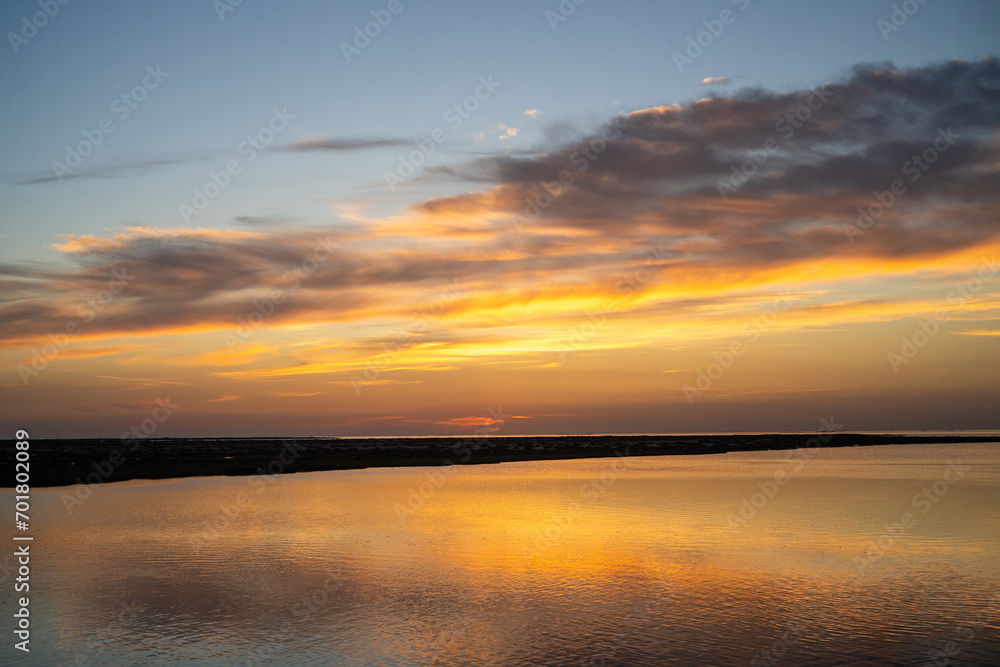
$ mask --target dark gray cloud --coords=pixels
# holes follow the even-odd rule
[[[283,298],[267,321],[274,324],[286,321],[342,321],[373,308],[399,309],[398,297],[406,290],[415,290],[432,299],[453,281],[491,284],[518,278],[530,281],[553,272],[560,274],[629,261],[635,253],[570,252],[559,256],[538,255],[503,259],[490,256],[495,251],[492,237],[471,257],[467,249],[433,252],[414,248],[371,252],[349,247],[360,238],[357,230],[329,232],[288,229],[253,232],[158,231],[137,229],[111,239],[83,238],[64,248],[75,267],[62,270],[0,264],[0,282],[6,297],[0,301],[0,340],[19,340],[63,331],[66,324],[74,321],[89,335],[203,327],[233,328],[255,308],[254,300],[266,300],[277,290]],[[542,291],[541,287],[509,295],[512,302]]]
[[[897,179],[906,189],[855,251],[879,255],[917,254],[974,245],[995,236],[1000,189],[997,131],[1000,126],[1000,63],[993,57],[972,62],[952,61],[915,69],[899,69],[889,63],[858,66],[843,80],[789,93],[746,88],[731,95],[712,94],[696,102],[641,110],[612,120],[582,141],[554,147],[534,156],[496,156],[453,167],[449,173],[473,183],[490,182],[497,188],[424,202],[415,208],[426,213],[479,215],[484,211],[528,218],[535,230],[574,227],[617,237],[659,235],[683,244],[688,233],[705,235],[696,257],[766,262],[799,260],[838,253],[850,242],[842,227],[857,220],[857,207],[867,207]],[[557,183],[560,175],[572,177],[572,186],[549,198],[544,183]],[[949,219],[935,218],[933,211],[948,205]]]

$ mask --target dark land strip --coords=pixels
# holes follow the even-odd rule
[[[708,454],[743,451],[784,450],[814,446],[833,447],[903,444],[997,442],[996,436],[939,436],[826,433],[821,434],[616,436],[472,436],[464,438],[389,438],[367,439],[337,438],[158,438],[127,442],[117,439],[68,439],[30,440],[31,487],[62,486],[83,483],[117,482],[133,479],[160,479],[202,476],[231,476],[388,467],[427,466],[610,457],[619,455],[640,456]],[[14,442],[7,441],[0,450],[1,488],[14,487]]]

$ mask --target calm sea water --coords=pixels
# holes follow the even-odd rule
[[[245,665],[1000,665],[1000,446],[976,444],[807,450],[679,457],[644,457],[443,468],[378,469],[253,478],[203,478],[104,485],[80,504],[66,505],[67,488],[32,491],[31,654],[12,650],[13,575],[5,548],[2,664],[142,665],[171,664]],[[13,517],[12,494],[3,493],[4,514]]]

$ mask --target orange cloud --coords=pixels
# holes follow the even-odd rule
[[[233,395],[225,394],[227,395],[222,395],[216,398],[200,401],[203,403],[210,403],[225,402],[240,401],[246,398],[243,396]]]
[[[489,418],[491,417],[463,417],[434,422],[435,424],[465,428],[471,428],[485,426],[491,426],[495,424],[502,423],[504,420]]]

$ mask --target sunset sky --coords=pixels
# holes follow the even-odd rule
[[[48,17],[35,1],[13,0],[0,8],[6,50],[0,58],[0,394],[4,432],[28,428],[34,437],[116,437],[156,415],[156,436],[462,434],[487,426],[499,434],[814,430],[831,415],[847,430],[1000,428],[1000,2],[947,2],[716,0],[712,2],[350,2],[70,2]]]

